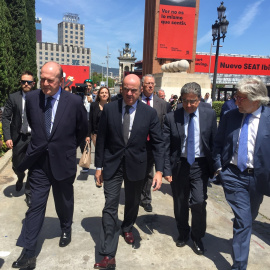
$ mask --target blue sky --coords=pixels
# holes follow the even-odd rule
[[[109,62],[109,66],[118,68],[118,62],[119,50],[122,50],[126,42],[131,44],[132,51],[136,51],[137,60],[142,60],[143,50],[144,14],[145,0],[128,1],[120,0],[102,0],[98,1],[94,0],[53,0],[40,0],[36,2],[36,16],[42,18],[42,34],[43,42],[53,42],[57,43],[57,26],[62,20],[64,13],[74,13],[79,14],[81,24],[85,24],[85,47],[92,48],[92,63],[99,64],[105,63],[105,56],[107,53],[107,45],[111,54]],[[255,55],[261,55],[266,56],[270,55],[270,0],[226,0],[223,5],[227,8],[226,15],[229,22],[228,32],[224,42],[221,41],[220,53]],[[217,18],[217,9],[221,1],[213,0],[200,0],[199,21],[197,43],[197,52],[209,52],[212,38],[211,33],[211,27]]]

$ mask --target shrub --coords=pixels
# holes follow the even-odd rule
[[[1,149],[0,150],[0,156],[1,156],[6,152],[7,152],[8,149],[4,141],[2,129],[2,124],[0,121],[0,134],[2,135],[1,139],[3,143],[3,145]]]
[[[212,107],[215,111],[218,118],[220,117],[221,110],[222,106],[224,103],[224,101],[213,101],[212,103]]]

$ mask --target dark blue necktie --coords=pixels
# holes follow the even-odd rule
[[[123,135],[125,143],[126,145],[127,143],[129,138],[129,134],[130,120],[130,114],[129,109],[130,111],[131,106],[127,105],[125,107],[125,113],[123,117]]]
[[[190,113],[192,114],[189,114],[188,134],[187,141],[187,160],[190,165],[192,165],[194,163],[195,159],[195,145],[194,122],[194,118],[195,114],[194,113]]]
[[[247,167],[248,145],[247,147],[248,137],[248,128],[249,118],[250,118],[252,114],[247,114],[245,118],[242,126],[240,135],[239,139],[238,148],[238,156],[237,165],[241,172],[243,172]]]
[[[51,124],[52,112],[52,104],[51,102],[53,98],[52,97],[48,97],[47,100],[45,108],[45,126],[47,137],[51,136],[50,135]]]

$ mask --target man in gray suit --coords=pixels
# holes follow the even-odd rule
[[[167,112],[167,104],[164,100],[153,94],[155,85],[155,78],[150,74],[146,74],[142,79],[142,92],[141,99],[142,101],[156,110],[162,129],[164,117]],[[147,151],[148,155],[147,160],[148,160],[146,177],[145,176],[145,181],[141,196],[141,201],[140,205],[144,208],[144,210],[148,212],[152,212],[151,197],[151,188],[153,180],[153,169],[154,159],[151,145],[149,135],[147,139],[148,140],[146,145],[147,147]]]
[[[4,139],[7,147],[13,151],[12,156],[12,161],[13,169],[18,178],[16,185],[16,191],[21,191],[23,184],[23,180],[25,176],[25,172],[20,172],[16,169],[24,157],[27,149],[28,144],[30,140],[31,130],[29,127],[26,117],[25,110],[25,99],[28,92],[32,90],[35,84],[32,72],[28,71],[24,71],[21,76],[20,84],[22,88],[18,91],[9,95],[7,102],[6,102],[2,118],[2,124]],[[31,203],[31,198],[29,182],[27,177],[25,188],[26,202],[29,207]]]

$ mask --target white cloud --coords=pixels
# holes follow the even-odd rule
[[[259,0],[252,4],[247,6],[242,15],[239,16],[239,21],[234,24],[231,28],[230,32],[235,36],[239,36],[243,35],[246,30],[252,25],[255,19],[259,12],[259,9],[260,5],[266,0]]]
[[[201,46],[207,43],[210,44],[212,39],[212,30],[209,30],[204,36],[199,39],[198,38],[197,45],[197,46]]]

